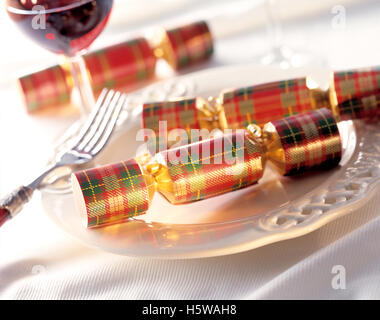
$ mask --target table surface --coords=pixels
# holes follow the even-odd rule
[[[353,298],[380,298],[380,288],[377,267],[380,262],[380,251],[377,247],[380,232],[379,199],[375,197],[357,211],[305,236],[234,255],[212,258],[170,261],[123,257],[88,248],[67,236],[50,221],[43,211],[38,193],[21,215],[0,229],[0,299],[228,299],[325,298],[330,299]],[[0,55],[0,151],[0,194],[4,194],[21,184],[28,182],[43,168],[53,143],[59,134],[77,118],[77,114],[30,116],[26,114],[14,84],[15,77],[32,67],[55,62],[55,56],[41,50],[17,31],[5,18],[0,15],[0,35],[5,44]],[[311,8],[304,7],[305,14],[295,15],[298,1],[280,1],[280,11],[284,16],[283,43],[295,49],[310,52],[322,58],[331,69],[339,69],[362,66],[379,65],[380,42],[378,42],[380,6],[377,1],[342,1],[346,14],[345,27],[334,27],[334,1],[326,0]],[[204,1],[163,1],[160,15],[153,9],[144,13],[136,0],[130,2],[128,9],[117,0],[117,7],[109,25],[94,47],[132,34],[155,24],[176,23],[197,17],[206,18],[209,12],[216,12],[221,7],[231,5],[231,1]],[[209,68],[218,66],[251,63],[270,49],[267,33],[263,24],[261,2],[257,1],[257,10],[252,12],[254,23],[248,28],[238,28],[233,32],[221,22],[220,12],[211,18],[217,35],[216,53],[212,61],[202,67]],[[345,289],[334,289],[335,266],[344,266],[346,281]],[[134,17],[125,22],[127,13]],[[162,77],[170,76],[163,71]]]

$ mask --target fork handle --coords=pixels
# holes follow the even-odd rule
[[[1,208],[0,211],[0,227],[8,220],[10,219],[10,214],[8,210],[3,208]]]
[[[0,200],[0,226],[2,226],[5,222],[14,217],[20,212],[26,203],[30,201],[34,192],[33,188],[23,186],[18,188],[4,198]]]

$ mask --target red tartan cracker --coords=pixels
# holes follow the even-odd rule
[[[157,152],[161,150],[165,150],[176,142],[174,141],[168,141],[168,137],[167,135],[171,130],[180,129],[186,130],[186,137],[191,138],[191,129],[200,129],[200,125],[198,117],[197,103],[197,99],[185,99],[187,98],[173,101],[149,103],[143,104],[143,128],[152,130],[153,135],[148,137],[149,150]],[[160,132],[160,121],[162,126],[166,126],[166,130],[162,127]],[[190,140],[186,139],[185,144]]]
[[[335,116],[344,120],[374,117],[379,113],[380,79],[380,68],[375,68],[370,71],[351,71],[335,73],[335,81],[328,90],[320,89],[310,77],[285,80],[224,91],[217,99],[210,97],[198,110],[198,118],[193,121],[203,129],[217,128],[222,129],[242,129],[251,124],[255,124],[261,127],[267,123],[276,120],[322,108],[331,109]],[[158,127],[158,121],[165,120],[165,117],[148,119],[149,113],[144,113],[144,121],[149,124],[149,128]],[[182,129],[187,129],[177,120],[176,127]]]
[[[343,103],[348,100],[355,98],[366,96],[370,94],[380,94],[380,67],[375,67],[371,68],[354,70],[350,70],[338,72],[334,72],[333,77],[333,85],[335,90],[336,98],[336,103],[339,104]]]
[[[251,124],[256,124],[261,126],[270,121],[309,111],[313,109],[311,100],[310,91],[307,86],[305,77],[297,79],[278,81],[265,84],[252,86],[223,92],[220,99],[220,102],[224,109],[224,115],[227,127],[232,129],[243,128]]]
[[[299,174],[316,167],[325,167],[330,168],[337,165],[340,161],[342,154],[342,146],[338,128],[333,115],[329,109],[321,109],[271,122],[264,126],[264,133],[267,137],[268,158],[279,168],[282,174],[287,175]]]
[[[91,79],[92,86],[95,91],[100,91],[105,87],[112,88],[134,84],[153,77],[157,60],[147,40],[143,38],[136,38],[136,39],[125,42],[102,49],[89,54],[84,57],[85,62]]]
[[[32,113],[41,110],[45,109],[51,106],[61,106],[69,103],[72,86],[69,80],[68,82],[67,79],[68,73],[60,66],[56,66],[22,77],[18,79],[19,86],[22,92],[28,113]]]
[[[164,52],[164,57],[173,68],[177,70],[194,64],[195,63],[206,60],[212,55],[214,50],[213,45],[213,39],[209,27],[205,21],[200,21],[176,28],[171,29],[166,31],[165,36],[161,45],[162,49]]]
[[[333,79],[331,91],[331,104],[339,114],[342,120],[365,118],[373,117],[378,113],[377,109],[379,108],[378,99],[380,92],[380,67],[374,67],[372,68],[342,71],[333,73]]]
[[[103,88],[116,88],[135,84],[151,78],[155,75],[156,58],[146,39],[142,38],[138,38],[86,54],[84,58],[91,84],[93,89],[96,93],[100,92]],[[61,106],[70,102],[70,97],[73,84],[70,73],[60,66],[55,66],[20,78],[19,81],[26,104],[28,112],[32,113],[50,107]]]
[[[93,89],[97,93],[105,87],[110,88],[121,88],[154,78],[157,57],[165,58],[176,70],[209,58],[213,52],[213,39],[206,22],[201,21],[165,31],[164,38],[154,49],[146,38],[138,38],[95,51],[84,56],[85,62]],[[34,112],[44,108],[67,104],[70,100],[73,81],[69,72],[65,72],[61,66],[55,66],[18,79],[25,97],[28,112]]]
[[[341,120],[366,119],[372,119],[380,116],[380,93],[376,94],[370,94],[365,96],[359,97],[355,97],[349,100],[347,100],[336,106],[336,110],[338,111]]]
[[[276,165],[282,174],[288,175],[299,174],[311,169],[319,167],[331,168],[339,163],[342,153],[342,147],[338,128],[333,115],[330,110],[324,108],[317,110],[270,122],[262,130],[257,126],[249,127],[248,131],[242,130],[194,143],[160,152],[155,157],[145,156],[139,158],[141,165],[134,159],[76,173],[72,177],[74,193],[79,211],[83,213],[88,227],[103,226],[124,221],[128,218],[143,214],[148,210],[153,194],[157,190],[173,204],[183,204],[208,198],[244,188],[257,182],[263,175],[265,160],[269,159]],[[144,171],[140,168],[144,164]]]
[[[117,163],[98,168],[78,172],[72,175],[73,186],[76,197],[78,210],[84,215],[85,225],[89,228],[108,225],[124,221],[129,218],[145,213],[148,210],[150,202],[147,185],[143,174],[139,164],[133,158],[131,160]]]
[[[170,193],[164,189],[160,189],[160,184],[158,184],[160,192],[173,204],[177,204],[190,202],[208,198],[245,187],[254,184],[262,177],[263,171],[263,162],[261,148],[257,143],[251,141],[248,137],[247,132],[243,131],[239,133],[227,134],[223,136],[181,147],[168,150],[161,153],[168,171],[172,184],[172,189]]]

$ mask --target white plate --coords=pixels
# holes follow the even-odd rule
[[[375,124],[353,123],[349,121],[338,124],[343,138],[344,154],[340,166],[332,170],[314,172],[294,178],[282,177],[267,167],[263,179],[255,186],[191,204],[173,206],[157,193],[147,214],[125,223],[100,229],[90,230],[84,228],[76,211],[73,199],[73,195],[67,185],[60,188],[54,186],[43,191],[42,197],[43,205],[50,218],[60,227],[75,238],[90,246],[121,255],[172,258],[207,257],[235,253],[259,247],[271,243],[304,235],[341,216],[345,215],[364,202],[380,179],[380,131]],[[136,132],[141,126],[139,102],[143,100],[159,100],[174,96],[186,95],[191,96],[199,95],[206,98],[210,95],[217,95],[222,89],[241,86],[304,75],[312,73],[319,79],[327,79],[327,73],[309,69],[286,71],[276,68],[253,66],[242,66],[215,69],[204,71],[151,86],[130,96],[129,111],[124,113],[112,142],[92,166],[127,159],[134,156],[141,142],[136,142]]]

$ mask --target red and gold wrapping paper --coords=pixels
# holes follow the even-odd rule
[[[310,91],[306,83],[306,78],[300,78],[296,79],[279,81],[227,91],[223,92],[220,99],[220,103],[223,107],[226,127],[234,129],[243,128],[253,123],[258,125],[262,125],[272,120],[279,119],[300,113],[304,113],[313,109],[312,101]]]
[[[333,77],[334,94],[336,95],[335,99],[337,104],[343,103],[344,101],[349,100],[355,97],[362,97],[370,94],[374,94],[380,93],[380,67],[374,67],[372,68],[363,69],[340,71],[342,72],[334,72]]]
[[[375,67],[371,68],[336,72],[333,75],[333,83],[331,93],[331,102],[333,106],[339,114],[342,120],[358,119],[363,118],[370,118],[380,113],[380,107],[378,102],[378,98],[380,94],[380,67]]]
[[[346,100],[336,106],[337,113],[339,114],[341,120],[366,119],[372,119],[380,116],[380,93],[372,94],[360,97],[355,97],[349,100]]]
[[[153,41],[141,37],[101,49],[85,55],[84,58],[92,86],[95,93],[100,92],[104,87],[121,89],[154,78],[157,58],[164,58],[177,70],[190,65],[209,58],[213,52],[213,41],[210,31],[206,22],[200,21],[185,26],[164,31],[164,36],[157,45],[152,45]],[[70,73],[66,71],[66,66],[55,66],[23,77],[19,79],[23,95],[24,95],[28,111],[33,112],[50,107],[62,106],[69,103],[73,84]]]
[[[146,132],[148,143],[148,148],[152,154],[165,150],[174,145],[183,145],[189,143],[194,129],[211,128],[205,119],[207,111],[200,112],[207,102],[200,98],[181,98],[171,101],[157,102],[147,103],[143,104],[142,121],[142,125]],[[170,133],[172,133],[174,137],[170,137]]]
[[[331,168],[339,163],[342,153],[342,146],[338,128],[331,111],[325,108],[270,122],[264,126],[262,132],[250,127],[246,130],[239,130],[209,139],[160,152],[152,158],[148,156],[114,165],[105,166],[99,169],[92,169],[75,174],[74,179],[74,192],[79,207],[86,217],[88,228],[123,221],[129,217],[145,213],[156,189],[174,204],[182,204],[205,199],[252,185],[262,177],[266,160],[272,161],[283,175],[299,174],[318,167]]]
[[[213,53],[214,49],[213,44],[213,39],[209,27],[205,21],[200,21],[176,28],[171,29],[166,31],[160,45],[163,51],[163,58],[176,70],[183,68],[208,59]]]
[[[172,182],[172,188],[171,192],[167,192],[159,187],[159,191],[163,193],[171,203],[176,204],[185,203],[209,198],[221,194],[232,191],[237,190],[255,183],[262,177],[264,165],[261,146],[250,140],[247,132],[243,131],[239,133],[228,134],[182,147],[170,149],[161,153]],[[179,161],[170,161],[179,156]]]
[[[146,212],[148,210],[150,201],[148,187],[140,166],[134,158],[127,161],[117,163],[102,167],[79,172],[72,176],[73,180],[74,190],[81,193],[83,201],[78,204],[78,208],[85,214],[86,226],[90,228],[94,227],[107,225],[122,221]]]
[[[187,99],[179,99],[175,101],[150,103],[143,106],[143,128],[153,130],[156,138],[156,146],[170,146],[167,135],[171,130],[180,129],[185,129],[190,137],[190,131],[194,129],[243,129],[252,123],[261,126],[270,121],[306,112],[315,109],[318,105],[315,100],[318,99],[323,105],[325,97],[318,92],[310,90],[307,85],[306,77],[296,79],[278,81],[260,85],[225,91],[221,94],[219,98],[206,101],[201,98]],[[159,122],[167,121],[167,130],[164,134],[158,132]],[[184,103],[185,100],[192,109],[177,106]]]
[[[142,38],[139,38],[119,44],[85,55],[84,59],[92,87],[95,93],[100,92],[104,87],[111,88],[120,87],[135,84],[153,78],[155,72],[156,58],[146,39]],[[53,106],[68,104],[70,101],[71,91],[73,87],[73,81],[69,72],[62,66],[54,66],[54,67],[20,78],[19,80],[23,94],[25,98],[27,108],[30,113],[44,109]]]
[[[309,77],[278,81],[235,89],[223,91],[218,98],[210,98],[202,104],[196,104],[197,112],[193,122],[202,129],[211,129],[215,128],[224,129],[242,129],[251,124],[255,124],[261,127],[268,122],[322,108],[330,109],[336,119],[347,120],[371,118],[380,115],[380,66],[367,70],[358,70],[333,73],[332,81],[329,89],[325,90],[315,87],[316,83]],[[143,128],[153,128],[158,127],[157,121],[171,121],[163,112],[159,118],[149,119],[149,113],[143,113]],[[177,118],[187,117],[186,113],[182,116],[183,110],[177,110]],[[178,121],[178,128],[186,128]],[[156,102],[156,105],[165,105],[165,102]]]
[[[342,149],[340,136],[336,121],[331,111],[324,108],[318,110],[270,122],[264,126],[263,132],[267,140],[268,157],[276,166],[282,174],[289,175],[300,174],[316,167],[324,166],[330,168],[337,165],[340,161],[342,154]]]
[[[38,110],[41,110],[51,106],[61,106],[70,102],[70,94],[72,87],[72,82],[67,81],[68,73],[62,66],[55,66],[45,70],[42,72],[38,72],[19,78],[18,82],[23,95],[28,113],[32,113]]]
[[[198,116],[197,99],[188,99],[184,98],[173,101],[160,102],[154,103],[147,103],[143,105],[143,128],[152,130],[152,137],[147,131],[148,137],[148,143],[150,143],[149,150],[154,150],[157,152],[160,150],[164,150],[176,142],[169,143],[167,133],[172,130],[180,128],[185,130],[189,138],[190,136],[190,129],[200,129],[200,124]],[[160,131],[160,121],[165,121],[166,130],[162,127]]]
[[[183,128],[187,130],[192,129],[200,129],[197,108],[197,103],[196,99],[188,99],[184,98],[173,101],[154,103],[147,103],[143,105],[143,127],[152,129],[155,133],[159,134],[159,121],[166,121],[168,130],[179,128]]]
[[[155,72],[156,61],[157,59],[149,45],[148,41],[144,38],[136,38],[136,39],[102,49],[89,54],[84,57],[85,63],[88,70],[94,91],[101,91],[104,87],[112,88],[134,84],[153,77]]]

